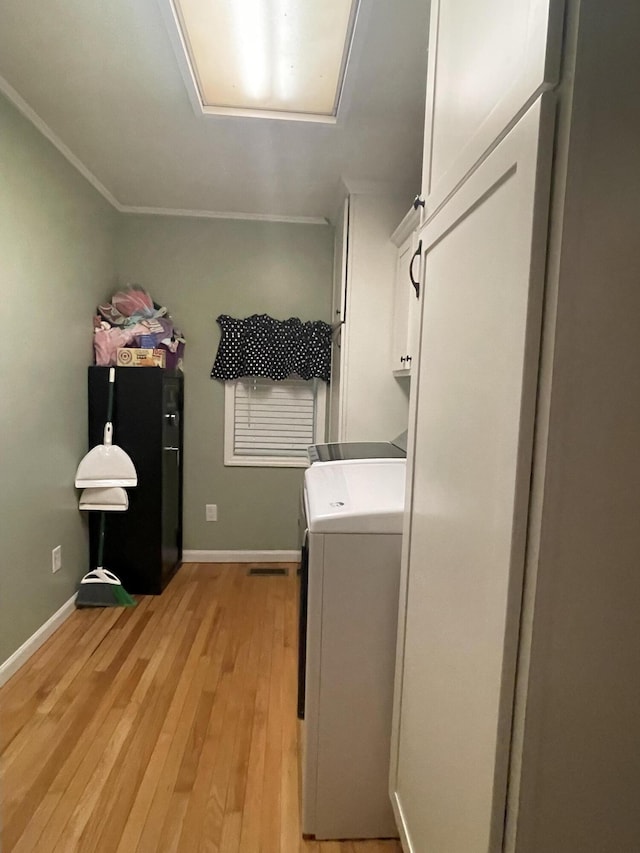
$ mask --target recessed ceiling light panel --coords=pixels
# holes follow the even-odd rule
[[[359,0],[171,0],[175,19],[180,31],[180,41],[186,55],[191,77],[196,86],[203,111],[324,121],[335,121]]]

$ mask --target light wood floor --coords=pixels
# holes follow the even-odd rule
[[[161,597],[142,597],[136,609],[77,610],[58,631],[0,691],[0,753],[2,765],[2,853],[69,853],[73,851],[135,853],[158,851],[264,853],[394,853],[401,850],[397,842],[303,842],[299,823],[298,730],[295,711],[297,668],[297,581],[293,564],[287,577],[246,577],[247,565],[185,564]]]

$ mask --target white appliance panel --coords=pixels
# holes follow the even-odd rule
[[[321,839],[397,837],[397,830],[388,793],[388,778],[391,735],[401,540],[401,534],[310,534],[310,548],[305,719],[303,730],[303,832]]]
[[[316,463],[305,471],[305,497],[309,532],[318,533],[368,533],[401,533],[404,508],[406,459],[389,459],[385,460],[353,460],[337,462]]]

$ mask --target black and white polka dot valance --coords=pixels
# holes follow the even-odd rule
[[[297,318],[278,320],[264,314],[238,319],[222,314],[216,319],[221,329],[221,339],[210,377],[225,380],[231,380],[247,376],[259,376],[282,380],[292,375],[297,375],[304,379],[320,378],[328,382],[330,378],[332,326],[322,321],[312,321],[304,322]]]

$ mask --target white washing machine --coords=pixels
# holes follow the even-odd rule
[[[397,833],[388,793],[388,782],[395,660],[402,521],[404,508],[406,459],[376,459],[313,464],[305,473],[304,498],[308,532],[308,580],[305,715],[303,726],[303,766],[302,831],[319,839],[396,837]]]
[[[308,454],[310,463],[371,459],[406,458],[407,444],[407,431],[405,431],[391,441],[341,442],[315,444],[308,447]],[[301,577],[300,592],[298,650],[298,680],[297,713],[299,719],[304,719],[305,687],[306,624],[307,602],[307,525],[304,510],[304,491],[302,488],[300,501],[301,505],[298,520],[301,561],[300,573]]]

